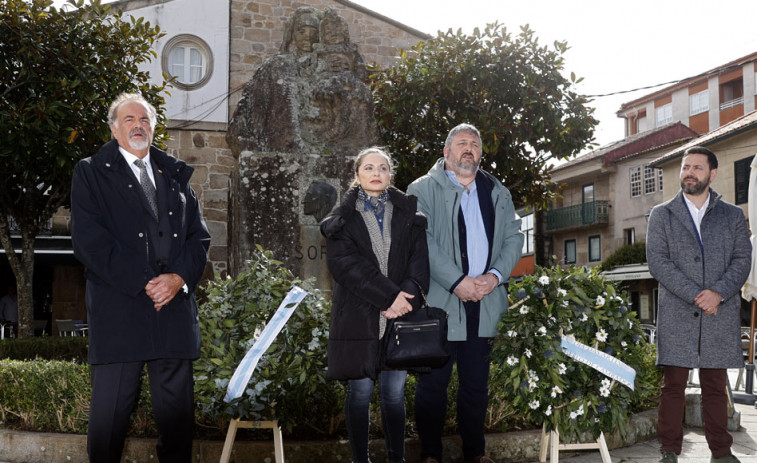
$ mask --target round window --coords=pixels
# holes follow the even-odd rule
[[[172,84],[178,88],[190,90],[203,86],[209,79],[212,73],[213,65],[212,54],[207,44],[201,38],[187,34],[183,34],[173,37],[164,47],[162,55],[162,68],[164,72],[175,79]]]

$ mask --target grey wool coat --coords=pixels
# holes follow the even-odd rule
[[[740,290],[747,278],[751,267],[751,243],[746,220],[741,209],[722,200],[720,195],[710,189],[710,201],[701,223],[701,247],[698,240],[693,220],[690,215],[681,191],[672,199],[653,208],[649,218],[646,245],[648,266],[651,274],[659,283],[659,298],[657,320],[657,364],[693,368],[738,368],[744,365],[740,336],[741,305]],[[695,298],[705,288],[717,292],[726,300],[720,304],[717,315],[707,315],[693,303]]]

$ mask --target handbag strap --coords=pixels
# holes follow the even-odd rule
[[[424,303],[425,307],[429,307],[429,305],[422,287],[415,279],[412,278],[408,278],[417,286]]]

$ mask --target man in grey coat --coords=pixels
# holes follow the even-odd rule
[[[751,247],[746,219],[741,209],[724,201],[709,185],[716,178],[718,163],[716,156],[706,148],[695,145],[684,152],[680,171],[681,191],[672,199],[655,207],[650,214],[647,235],[647,258],[650,272],[659,283],[657,364],[665,369],[658,417],[661,463],[675,463],[681,451],[683,435],[682,425],[685,403],[685,390],[690,369],[698,367],[701,386],[705,435],[712,454],[711,462],[731,463],[740,461],[731,454],[732,437],[727,430],[726,369],[744,367],[740,337],[740,290],[747,278],[751,264]]]

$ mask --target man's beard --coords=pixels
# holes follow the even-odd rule
[[[478,162],[473,159],[461,159],[456,159],[453,165],[454,171],[457,173],[463,174],[472,175],[476,174],[480,164],[480,158]]]
[[[149,147],[150,143],[149,138],[148,140],[147,134],[145,130],[138,128],[134,128],[129,135],[129,144],[132,150],[143,150]],[[140,133],[145,137],[141,140],[133,140],[132,137],[135,133]]]
[[[681,181],[681,187],[684,193],[692,195],[697,195],[705,191],[709,186],[709,182],[700,181],[692,177],[688,177]],[[692,179],[697,181],[692,185],[688,185],[684,182],[688,179]]]

